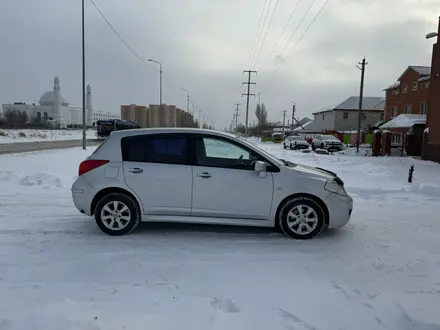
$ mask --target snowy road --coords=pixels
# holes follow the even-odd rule
[[[440,330],[440,272],[440,165],[407,159],[316,155],[284,150],[278,145],[262,144],[263,148],[281,158],[330,169],[341,175],[355,200],[352,222],[344,229],[325,233],[316,240],[304,242],[290,240],[266,229],[175,225],[145,225],[131,235],[123,237],[107,237],[96,228],[92,220],[78,213],[72,204],[69,190],[77,172],[78,163],[90,153],[79,148],[0,156],[0,298],[0,329],[162,329],[218,330],[223,329],[257,330],[396,329]],[[415,176],[413,185],[406,183],[408,168],[415,163]]]

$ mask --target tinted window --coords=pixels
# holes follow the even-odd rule
[[[187,164],[188,139],[184,136],[174,135],[139,135],[139,136],[124,137],[121,142],[123,161],[160,163],[177,164]]]

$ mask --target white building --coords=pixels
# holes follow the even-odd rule
[[[55,77],[53,90],[45,92],[40,98],[38,105],[34,104],[28,104],[21,102],[17,102],[10,104],[2,104],[3,115],[7,110],[16,110],[26,112],[30,121],[37,119],[39,121],[53,124],[62,127],[82,126],[82,108],[69,106],[68,101],[61,95],[60,84],[58,77]],[[86,106],[87,126],[93,126],[97,120],[112,119],[120,119],[120,114],[108,112],[93,110],[92,105],[92,99],[91,86],[88,84],[87,89]]]

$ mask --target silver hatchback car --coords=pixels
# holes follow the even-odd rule
[[[124,235],[135,229],[141,221],[153,221],[275,227],[292,238],[305,239],[316,237],[326,228],[338,228],[348,224],[353,208],[353,200],[345,191],[343,181],[335,174],[326,170],[300,165],[277,158],[244,139],[226,133],[210,130],[183,128],[159,128],[155,129],[136,129],[114,132],[85,160],[80,164],[78,176],[71,189],[74,204],[79,211],[89,216],[94,216],[98,227],[108,235]]]

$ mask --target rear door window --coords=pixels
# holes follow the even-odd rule
[[[189,139],[183,134],[150,134],[148,135],[140,135],[125,137],[121,140],[122,155],[123,161],[153,163],[176,164],[189,164]]]

